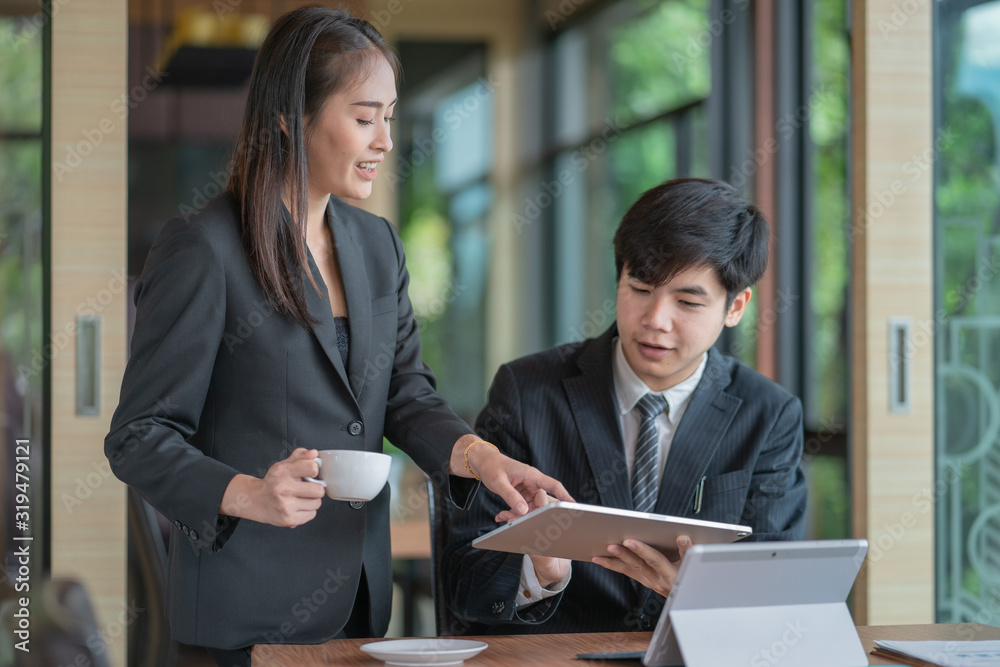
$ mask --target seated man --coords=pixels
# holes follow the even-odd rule
[[[499,368],[489,393],[489,401],[477,421],[477,431],[510,456],[560,480],[578,502],[752,526],[754,540],[801,540],[805,521],[806,487],[800,464],[803,446],[802,408],[799,399],[744,364],[711,348],[724,328],[737,325],[767,264],[769,227],[761,213],[728,184],[708,179],[671,180],[644,193],[625,215],[614,238],[617,279],[616,323],[600,337],[561,346],[513,361]],[[499,497],[485,493],[469,510],[454,517],[441,568],[452,611],[467,623],[462,634],[592,632],[652,629],[679,565],[646,545],[629,540],[591,563],[479,550],[469,544],[509,515]],[[691,541],[678,539],[681,557]],[[547,502],[538,496],[532,506]]]

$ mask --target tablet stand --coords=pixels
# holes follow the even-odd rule
[[[846,603],[828,603],[676,610],[669,610],[670,627],[667,639],[653,656],[648,651],[642,662],[648,667],[663,667],[682,664],[686,667],[717,667],[721,665],[747,665],[751,667],[845,667],[868,665],[868,661]]]

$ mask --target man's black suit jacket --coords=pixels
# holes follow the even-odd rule
[[[807,488],[799,466],[803,447],[801,402],[770,379],[712,349],[704,373],[675,432],[664,468],[655,513],[752,526],[754,540],[794,540],[803,537]],[[625,509],[633,508],[612,376],[614,326],[598,338],[555,348],[502,365],[493,380],[488,403],[477,420],[477,433],[499,445],[506,454],[530,464],[561,481],[577,501]],[[516,612],[515,603],[523,556],[470,548],[470,541],[496,527],[493,516],[503,508],[495,495],[485,492],[476,504],[453,518],[442,567],[453,611],[468,623],[458,628],[462,634],[647,630],[658,616],[663,599],[625,577],[587,562],[572,562],[572,578],[564,592]],[[706,477],[701,512],[694,515],[694,493],[702,477]]]
[[[389,222],[332,198],[327,211],[344,285],[349,321],[350,349],[347,369],[339,356],[330,304],[303,280],[309,311],[319,321],[311,333],[273,309],[251,271],[243,245],[237,203],[228,193],[216,199],[194,217],[169,221],[152,248],[136,291],[137,320],[120,399],[105,446],[113,471],[172,522],[167,603],[173,637],[185,643],[233,649],[256,643],[317,643],[336,635],[347,622],[364,569],[373,635],[382,636],[388,624],[391,595],[388,484],[374,500],[359,507],[325,498],[315,519],[292,530],[218,515],[225,487],[238,472],[259,477],[296,447],[382,451],[383,434],[404,450],[451,496],[467,503],[476,485],[449,481],[448,462],[455,440],[472,431],[434,391],[434,376],[422,362],[419,337],[407,291],[408,279],[401,242]],[[319,286],[323,280],[310,254],[310,268]]]

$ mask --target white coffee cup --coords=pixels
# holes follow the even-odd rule
[[[370,501],[382,490],[388,478],[392,457],[382,453],[353,450],[319,450],[319,455],[315,460],[320,467],[318,478],[305,478],[306,480],[320,484],[326,488],[326,495],[334,500],[353,501]]]

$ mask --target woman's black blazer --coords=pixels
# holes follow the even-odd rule
[[[436,394],[433,373],[422,363],[417,327],[407,293],[408,277],[400,239],[389,222],[331,197],[328,213],[346,294],[350,335],[349,364],[345,370],[338,352],[329,302],[304,281],[309,310],[320,322],[309,332],[272,308],[248,264],[235,200],[226,193],[191,217],[168,221],[155,242],[135,291],[137,319],[119,402],[104,446],[114,472],[171,521],[167,604],[173,637],[185,643],[233,649],[255,643],[317,643],[336,635],[348,619],[364,570],[374,635],[382,636],[387,628],[391,598],[389,485],[372,501],[359,507],[325,498],[315,520],[291,530],[219,515],[224,490],[238,472],[260,477],[295,448],[382,450],[384,434],[465,506],[477,487],[447,475],[450,452],[457,439],[473,431]],[[309,265],[319,285],[324,285],[312,257]]]

